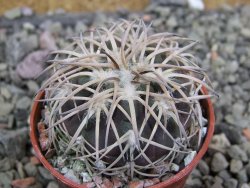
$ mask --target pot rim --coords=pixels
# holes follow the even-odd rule
[[[201,147],[196,155],[189,165],[188,165],[176,174],[165,181],[157,184],[153,186],[150,187],[152,188],[157,188],[169,186],[179,181],[180,181],[188,176],[196,166],[206,152],[213,135],[214,129],[215,119],[213,106],[210,98],[206,98],[208,99],[205,99],[207,107],[208,125],[207,133]],[[31,142],[35,152],[36,156],[47,170],[49,170],[51,174],[55,177],[60,181],[68,186],[76,188],[87,188],[87,183],[83,184],[78,184],[65,177],[59,172],[52,167],[52,166],[46,159],[42,153],[37,139],[36,136],[36,123],[35,123],[37,115],[36,114],[40,112],[39,102],[38,100],[42,98],[44,94],[43,90],[36,95],[33,105],[30,117],[30,136]],[[207,88],[203,87],[202,90],[204,94],[208,94]]]

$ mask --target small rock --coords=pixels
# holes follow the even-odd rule
[[[102,184],[101,183],[101,188],[109,188],[113,187],[113,183],[109,180],[110,179],[104,178]]]
[[[7,188],[11,188],[11,186],[10,186],[13,179],[14,179],[14,175],[13,174],[4,172],[5,173],[0,173],[0,181],[1,179],[0,183],[0,187]]]
[[[30,156],[30,163],[34,165],[36,165],[41,164],[41,163],[37,157],[36,156],[32,156],[31,158]]]
[[[23,22],[23,28],[28,31],[33,31],[35,28],[35,26],[29,22],[25,22],[24,24]]]
[[[198,169],[194,169],[191,174],[193,178],[201,178],[202,177],[201,173]]]
[[[250,140],[250,128],[244,128],[242,132],[245,137],[249,142]]]
[[[113,188],[118,188],[122,187],[122,182],[121,178],[117,177],[118,176],[113,176],[112,178]]]
[[[14,165],[14,161],[12,159],[5,157],[7,158],[5,158],[1,160],[0,161],[0,172],[4,172],[10,170],[11,170],[11,167],[12,169]]]
[[[18,188],[27,188],[34,184],[35,184],[36,181],[34,177],[26,177],[28,178],[21,179],[17,179],[12,181],[11,184],[13,187]]]
[[[212,149],[216,151],[221,151],[219,152],[225,153],[227,148],[231,145],[229,141],[223,132],[222,134],[214,135],[211,142],[209,146],[209,149]]]
[[[18,65],[16,71],[19,76],[24,79],[33,79],[37,77],[43,70],[44,69],[44,65],[43,62],[45,61],[47,54],[48,56],[48,51],[46,50],[40,50],[31,53],[19,64]]]
[[[202,186],[202,181],[198,178],[188,178],[185,185],[185,188],[195,188],[193,187],[198,188],[202,188],[203,184]]]
[[[225,181],[228,179],[232,178],[231,177],[230,173],[226,170],[222,170],[224,171],[220,171],[218,174],[219,178],[220,177]]]
[[[250,29],[246,28],[242,28],[241,30],[241,34],[242,36],[247,38],[250,39]]]
[[[31,105],[32,102],[30,98],[26,96],[25,96],[21,98],[17,101],[16,106],[17,109],[27,110]]]
[[[243,161],[243,162],[247,162],[248,161],[248,157],[245,151],[241,149],[238,145],[234,145],[230,147],[227,151],[228,155],[233,159],[237,159]]]
[[[50,184],[47,185],[47,188],[59,188],[59,186],[56,182],[52,181],[48,183]]]
[[[31,94],[35,94],[39,89],[39,87],[37,83],[38,82],[36,82],[32,80],[27,80],[29,81],[25,84],[27,85],[28,89],[29,90]]]
[[[71,170],[66,171],[68,172],[64,174],[65,177],[71,180],[76,183],[80,183],[80,181],[76,176],[73,171],[74,170],[69,169]]]
[[[54,180],[54,178],[48,170],[43,167],[39,166],[38,165],[38,170],[40,175],[46,180]]]
[[[6,87],[1,87],[1,90],[0,91],[1,95],[5,97],[5,99],[9,100],[12,96],[12,95],[8,88]]]
[[[230,126],[229,125],[224,123],[221,123],[216,126],[215,127],[215,133],[216,135],[214,136],[217,136],[217,134],[225,134],[226,138],[223,138],[223,140],[225,140],[229,139],[228,140],[230,143],[228,143],[227,141],[224,142],[227,142],[227,143],[225,147],[223,147],[223,150],[231,145],[229,144],[231,143],[232,144],[241,144],[243,142],[242,138],[241,133],[237,128]]]
[[[5,63],[0,63],[0,71],[5,71],[7,69],[8,65]]]
[[[236,173],[240,171],[242,169],[243,165],[242,161],[234,159],[232,159],[230,163],[230,170],[232,173]]]
[[[219,172],[227,168],[229,164],[224,156],[225,155],[220,154],[222,153],[216,152],[218,153],[215,153],[212,159],[211,166],[211,170],[214,172]]]
[[[167,20],[167,22],[166,23],[168,27],[175,27],[179,24],[178,23],[176,19],[176,17],[172,16]]]
[[[94,176],[93,178],[93,182],[94,182],[99,185],[102,183],[102,177],[100,176]]]
[[[37,167],[30,162],[28,163],[26,163],[24,167],[24,169],[25,171],[28,176],[35,176],[37,173],[38,172]]]
[[[130,181],[128,185],[129,188],[143,188],[144,186],[144,181],[140,180],[136,180],[138,181]]]
[[[246,169],[243,169],[239,171],[236,176],[240,184],[241,183],[247,183],[248,182],[248,178],[247,174]]]
[[[197,10],[204,10],[205,6],[202,0],[188,0],[188,4],[190,8]]]
[[[203,175],[208,175],[210,170],[208,165],[207,164],[204,160],[201,160],[198,164],[198,168]]]
[[[1,102],[0,109],[0,116],[4,116],[9,115],[12,111],[14,107],[14,105],[10,103],[4,102],[2,104]]]
[[[20,159],[24,157],[22,156],[25,156],[26,149],[26,145],[29,138],[28,135],[28,128],[26,127],[23,128],[15,130],[0,130],[0,155],[11,157],[14,159]],[[1,103],[0,108],[2,105]]]
[[[78,34],[85,32],[88,28],[83,22],[79,21],[77,21],[75,27],[75,32]]]
[[[57,50],[57,48],[55,40],[51,33],[48,31],[44,31],[40,36],[40,48],[45,50],[54,51],[52,50]]]
[[[144,187],[147,187],[152,186],[160,182],[161,181],[157,178],[152,178],[154,179],[145,179],[144,182]]]
[[[21,162],[17,162],[16,166],[18,174],[19,174],[20,179],[21,179],[25,178],[25,174],[23,168],[23,164]],[[33,176],[34,176],[34,175],[33,174]]]
[[[13,19],[19,18],[21,15],[21,9],[19,8],[15,8],[10,10],[9,10],[4,13],[4,16],[7,18],[12,20]]]
[[[237,188],[238,182],[236,179],[232,178],[225,180],[224,185],[225,188]]]
[[[33,15],[33,10],[29,7],[22,7],[21,10],[23,16],[29,16]]]
[[[246,183],[243,183],[240,188],[250,188],[250,185]]]

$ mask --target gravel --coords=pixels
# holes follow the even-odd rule
[[[54,178],[38,163],[34,159],[34,154],[28,136],[28,117],[33,99],[45,76],[36,77],[46,65],[42,63],[49,52],[69,44],[68,38],[76,36],[80,32],[97,25],[116,20],[120,18],[131,19],[142,17],[147,24],[151,22],[156,31],[162,32],[166,31],[200,40],[201,44],[194,47],[194,52],[200,61],[200,66],[205,69],[213,82],[215,89],[220,95],[220,99],[213,99],[216,117],[215,134],[207,152],[188,179],[185,187],[202,187],[248,188],[250,184],[250,139],[242,134],[243,128],[250,128],[250,60],[250,29],[250,6],[233,7],[225,6],[217,10],[209,11],[190,9],[185,1],[181,0],[175,1],[164,1],[158,0],[152,2],[144,11],[135,13],[123,10],[113,13],[94,13],[72,14],[62,11],[58,14],[44,15],[37,15],[28,7],[17,8],[6,12],[0,19],[0,120],[0,187],[9,188],[14,180],[31,180],[36,179],[36,183],[32,183],[29,187],[37,188],[41,187],[54,188],[59,187]],[[103,186],[114,185],[110,181],[105,179],[102,183]],[[135,181],[134,184],[141,186],[144,182]],[[167,178],[171,175],[166,175],[160,179]],[[147,180],[147,184],[153,183]]]

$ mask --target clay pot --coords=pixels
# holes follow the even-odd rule
[[[206,136],[202,145],[200,149],[195,157],[190,164],[173,176],[167,180],[151,187],[152,188],[180,188],[184,187],[186,180],[189,175],[199,162],[207,150],[210,142],[212,138],[214,130],[214,126],[215,120],[213,107],[210,99],[201,100],[201,104],[205,112],[205,115],[208,120],[208,128]],[[37,123],[40,121],[41,117],[42,104],[43,103],[36,101],[44,97],[44,92],[40,92],[36,97],[32,109],[30,119],[30,136],[32,145],[37,156],[46,169],[48,169],[53,176],[57,179],[61,186],[60,187],[84,188],[89,187],[85,184],[79,185],[66,178],[60,173],[54,169],[51,165],[46,159],[42,153],[38,142],[38,138]],[[203,87],[203,93],[207,95],[207,90]]]

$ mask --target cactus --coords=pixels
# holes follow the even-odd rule
[[[42,101],[46,104],[44,121],[47,127],[45,131],[48,138],[47,147],[55,150],[56,156],[66,160],[69,159],[83,161],[87,172],[91,175],[114,175],[122,173],[132,178],[136,176],[145,177],[159,177],[171,171],[178,171],[182,165],[177,162],[190,155],[194,156],[194,151],[199,149],[204,135],[206,120],[203,116],[202,107],[199,101],[215,95],[208,77],[202,68],[197,65],[196,58],[188,52],[197,42],[171,33],[153,33],[151,28],[141,20],[129,21],[124,20],[118,23],[114,23],[109,27],[96,28],[81,34],[79,37],[74,38],[71,45],[63,50],[53,51],[49,66],[44,71],[51,71],[52,75],[44,83],[40,90],[45,90],[45,97]],[[205,95],[201,92],[202,87],[207,88],[211,94]]]

